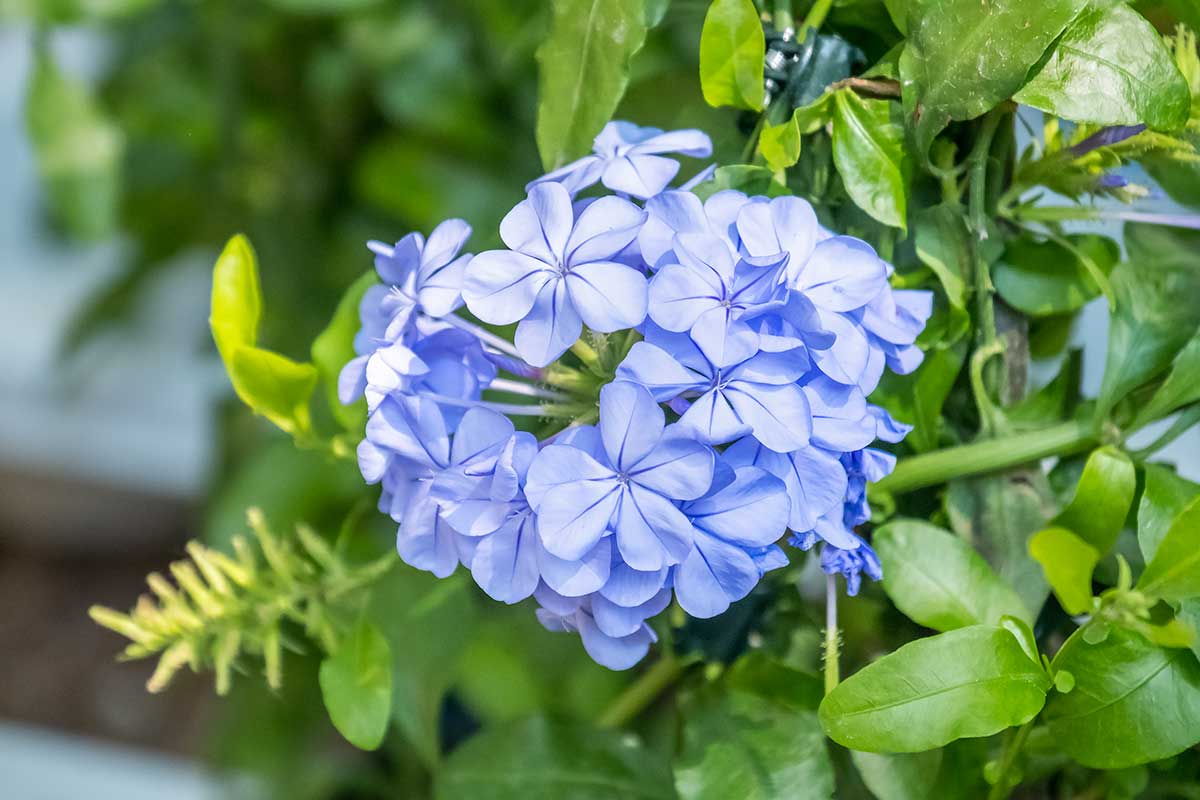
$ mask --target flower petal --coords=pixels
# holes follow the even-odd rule
[[[616,509],[621,493],[615,480],[579,480],[550,488],[543,497],[538,512],[538,530],[544,546],[552,555],[569,560],[579,559],[595,546],[596,542],[603,536]]]
[[[825,310],[844,312],[863,307],[887,287],[887,266],[865,242],[851,237],[836,236],[816,244],[811,257],[800,268],[790,285],[803,293],[816,305]],[[794,265],[789,265],[789,273],[794,269]]]
[[[759,349],[759,335],[741,319],[733,319],[729,307],[717,306],[701,314],[691,329],[691,338],[709,362],[719,368],[731,367],[752,357]]]
[[[543,288],[554,276],[547,263],[518,252],[503,250],[491,250],[478,254],[466,265],[462,291],[463,298],[471,312],[481,320],[494,324],[509,324],[519,321],[529,313]]]
[[[689,615],[699,618],[710,618],[724,612],[732,602],[743,598],[754,588],[760,577],[759,571],[752,557],[740,548],[722,541],[702,531],[695,531],[695,547],[684,562],[676,568],[674,588],[676,598],[680,605]]]
[[[563,280],[554,280],[544,285],[531,311],[518,325],[514,343],[522,358],[533,367],[545,367],[560,356],[578,339],[582,329],[582,322]]]
[[[455,310],[462,302],[461,292],[465,279],[466,269],[473,257],[468,254],[460,257],[431,271],[426,279],[422,281],[418,294],[419,303],[426,313],[434,317],[443,317]]]
[[[437,404],[427,398],[415,396],[388,396],[369,419],[366,428],[366,437],[377,445],[425,465],[443,467],[448,464],[450,444],[443,417]]]
[[[453,218],[443,221],[432,231],[423,248],[418,279],[420,284],[424,285],[432,275],[455,259],[472,232],[471,227],[462,219]]]
[[[708,385],[708,380],[687,369],[661,348],[644,341],[635,343],[616,371],[616,378],[641,384],[649,390],[657,401],[662,402],[670,399],[689,389],[697,389]]]
[[[710,228],[703,204],[694,193],[685,191],[666,191],[648,199],[645,210],[650,214],[638,233],[638,242],[644,258],[652,269],[657,269],[669,259],[673,263],[673,245],[675,235],[680,232],[695,231],[706,231]]]
[[[641,271],[616,262],[597,261],[573,267],[565,276],[565,282],[578,314],[591,330],[605,333],[635,327],[641,324],[646,316],[648,300],[647,279]]]
[[[596,460],[586,449],[568,444],[553,444],[545,447],[538,453],[529,469],[525,489],[526,498],[535,511],[539,510],[545,493],[551,488],[581,480],[594,480],[616,479],[612,469]]]
[[[691,549],[692,525],[673,503],[660,495],[637,485],[631,485],[623,492],[617,514],[616,532],[617,546],[624,561],[632,568],[644,571],[658,570],[665,565],[679,563]]]
[[[451,450],[451,461],[455,464],[465,464],[486,456],[495,457],[514,433],[513,423],[505,416],[486,408],[470,408],[464,415],[454,435]]]
[[[580,558],[568,560],[556,557],[539,544],[538,562],[543,579],[547,585],[557,593],[565,597],[579,597],[591,594],[604,585],[609,578],[612,565],[612,537],[603,537],[591,549]]]
[[[577,623],[584,647],[590,657],[598,663],[612,670],[623,670],[631,668],[644,658],[650,646],[656,639],[650,627],[644,624],[635,634],[624,637],[609,637],[601,631],[590,614],[580,612],[577,617]]]
[[[681,168],[679,162],[673,159],[651,154],[631,154],[610,160],[606,166],[602,178],[603,184],[611,190],[640,198],[648,198],[657,195],[668,185]]]
[[[483,538],[476,548],[471,564],[471,572],[477,584],[493,599],[510,604],[518,602],[532,595],[539,582],[538,552],[539,542],[533,515],[523,514],[511,518],[494,533]]]
[[[686,432],[673,425],[652,450],[629,468],[630,479],[637,484],[671,499],[688,500],[702,496],[709,488],[712,482],[714,467],[714,455],[712,449],[686,436]]]
[[[669,568],[665,566],[658,570],[648,571],[635,570],[621,560],[617,560],[612,566],[608,580],[598,593],[616,605],[635,608],[653,598],[662,588],[667,580]]]
[[[634,634],[641,628],[647,619],[656,615],[665,609],[671,600],[671,589],[662,589],[644,603],[635,607],[622,606],[611,602],[601,595],[594,595],[591,600],[591,608],[593,617],[600,630],[610,636],[620,637]]]
[[[639,228],[648,214],[632,203],[619,197],[607,196],[592,201],[579,215],[565,245],[562,264],[573,266],[598,261],[607,261],[636,239]]]
[[[667,264],[660,269],[651,280],[649,286],[649,316],[656,323],[668,331],[683,332],[692,328],[699,316],[707,310],[720,306],[722,291],[718,276],[709,270],[697,271],[679,264]]]
[[[562,264],[574,220],[571,195],[564,186],[555,182],[536,183],[529,189],[527,198],[515,206],[502,220],[499,231],[502,240],[510,250],[524,253],[548,264]]]
[[[710,137],[702,131],[695,129],[683,129],[658,134],[642,141],[635,145],[631,151],[640,154],[655,153],[673,153],[696,158],[708,158],[712,153],[712,143]]]
[[[738,416],[721,390],[713,389],[706,392],[693,402],[677,423],[681,430],[692,432],[702,442],[715,445],[731,441],[752,431],[751,425]]]
[[[440,578],[446,577],[454,572],[459,562],[454,531],[438,516],[438,507],[428,496],[427,491],[420,491],[411,501],[397,532],[397,549],[400,556],[410,566],[430,572]]]
[[[615,381],[604,386],[600,392],[600,418],[599,427],[603,443],[610,462],[621,472],[629,471],[658,445],[665,425],[665,414],[644,386],[626,381]]]
[[[737,468],[734,481],[716,492],[685,505],[683,511],[697,527],[728,542],[747,548],[766,547],[781,538],[787,529],[789,502],[785,485],[780,479],[766,471],[752,466]]]
[[[756,439],[777,452],[790,452],[806,445],[812,430],[812,420],[807,399],[801,389],[794,385],[772,386],[736,381],[726,387],[724,394],[740,420],[749,425]]]

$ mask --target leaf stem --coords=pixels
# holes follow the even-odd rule
[[[1173,423],[1156,439],[1148,445],[1130,454],[1135,460],[1144,460],[1168,445],[1184,433],[1191,429],[1200,419],[1200,403],[1196,403],[1183,409]]]
[[[1089,421],[1070,421],[1040,430],[976,442],[926,453],[900,460],[892,474],[874,484],[874,491],[896,495],[941,484],[951,479],[987,473],[1021,465],[1047,457],[1073,454],[1090,448],[1102,439],[1100,431]]]
[[[824,649],[824,691],[827,696],[840,683],[840,632],[838,628],[838,617],[836,576],[829,573],[826,577],[826,620]]]
[[[664,690],[677,680],[691,661],[680,658],[669,652],[664,652],[660,659],[628,686],[605,710],[596,720],[596,726],[603,728],[616,728],[625,725],[652,703]]]
[[[810,28],[820,28],[831,10],[833,4],[833,0],[817,0],[807,14],[802,22],[801,29],[806,30]]]
[[[990,267],[982,251],[982,242],[988,238],[987,192],[987,172],[992,142],[1005,111],[999,108],[988,113],[982,123],[976,140],[967,160],[969,181],[968,198],[968,218],[972,234],[972,258],[974,265],[974,285],[977,329],[976,348],[982,350],[992,347],[996,339],[995,311],[993,303],[994,286],[990,274]],[[994,419],[984,417],[981,421],[983,435],[994,435]],[[989,387],[982,381],[975,389],[987,391]],[[976,401],[982,409],[986,399],[977,397]]]
[[[990,789],[987,800],[1005,800],[1009,797],[1014,786],[1010,786],[1008,775],[1025,744],[1036,720],[1036,716],[1019,728],[1006,744],[995,782]]]

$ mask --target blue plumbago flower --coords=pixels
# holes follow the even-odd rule
[[[821,229],[811,206],[797,197],[767,198],[720,190],[704,201],[689,190],[667,188],[679,167],[662,153],[708,155],[708,139],[697,132],[663,132],[614,123],[597,139],[597,153],[536,181],[499,227],[506,249],[460,257],[469,229],[458,219],[438,225],[427,241],[412,233],[392,247],[371,244],[383,284],[367,290],[359,310],[363,324],[338,386],[345,403],[366,397],[369,416],[357,456],[365,481],[382,485],[379,509],[398,523],[397,550],[408,564],[444,577],[464,565],[484,592],[501,603],[535,599],[539,619],[548,629],[577,632],[592,659],[615,670],[638,662],[657,639],[651,620],[675,600],[686,614],[713,617],[750,593],[767,572],[787,565],[782,540],[806,550],[819,545],[822,569],[844,576],[850,594],[881,574],[878,559],[857,530],[871,518],[865,487],[892,471],[894,457],[872,447],[875,441],[899,442],[910,429],[867,400],[886,368],[901,373],[917,368],[922,356],[915,343],[932,310],[930,293],[890,289],[891,268],[865,243]],[[458,313],[463,303],[483,323],[517,326],[512,342]],[[572,194],[597,182],[622,195],[573,200]],[[542,441],[510,421],[522,415],[541,419]]]
[[[576,219],[569,194],[559,183],[544,183],[533,186],[527,199],[515,207],[502,221],[499,234],[509,249],[482,252],[468,265],[462,291],[471,312],[484,321],[497,325],[519,322],[515,340],[517,353],[528,363],[542,368],[558,358],[579,338],[584,322],[594,331],[611,332],[637,326],[645,319],[648,287],[643,272],[613,259],[635,239],[646,213],[621,198],[606,197],[589,204]]]
[[[556,182],[564,186],[572,195],[599,182],[612,191],[640,198],[648,198],[658,194],[674,179],[681,166],[675,159],[662,157],[666,152],[699,158],[708,158],[712,151],[711,139],[699,130],[683,130],[667,132],[651,127],[640,127],[627,122],[614,121],[607,124],[595,140],[593,153],[531,182],[526,188],[530,190],[539,183]]]

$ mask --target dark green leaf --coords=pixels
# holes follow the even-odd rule
[[[1012,634],[1001,628],[981,625],[964,628],[911,642],[847,678],[826,697],[819,710],[822,724],[831,739],[849,748],[875,752],[914,752],[939,747],[960,738],[988,736],[1031,719],[1042,709],[1050,680],[1039,664],[1030,660]]]
[[[728,106],[756,110],[762,107],[765,92],[763,74],[765,50],[765,38],[756,8],[751,0],[715,0],[710,6],[705,18],[700,41],[700,75],[703,94],[707,104],[714,106]]]
[[[906,442],[919,453],[937,448],[941,427],[941,409],[962,367],[966,349],[965,343],[961,342],[951,348],[930,350],[921,366],[914,372],[904,377],[891,372],[885,373],[878,388],[871,396],[872,401],[883,406],[897,419],[915,425]]]
[[[646,33],[645,7],[642,0],[552,0],[553,18],[549,35],[537,52],[540,70],[537,140],[545,169],[553,169],[591,150],[593,139],[611,118],[628,84],[630,59],[642,48]]]
[[[389,641],[393,662],[394,689],[392,715],[395,722],[428,765],[438,763],[440,750],[439,722],[445,693],[455,680],[461,655],[472,634],[474,613],[467,584],[458,576],[440,580],[426,573],[405,567],[391,571],[372,591],[368,615]]]
[[[1130,125],[1144,122],[1153,129],[1180,129],[1188,119],[1190,96],[1187,84],[1158,33],[1150,23],[1137,12],[1122,4],[1087,11],[1065,32],[1043,67],[1015,96],[1015,100],[1069,120],[1105,125]]]
[[[569,798],[573,800],[612,800],[618,798],[665,800],[676,797],[667,760],[653,754],[629,735],[580,725],[572,725],[535,718],[520,723],[491,727],[469,740],[448,758],[434,780],[436,800],[521,800]]]
[[[1200,232],[1131,224],[1126,226],[1126,245],[1130,260],[1117,266],[1111,277],[1118,305],[1111,319],[1107,360],[1097,408],[1097,415],[1106,414],[1130,392],[1163,372],[1196,331],[1200,321],[1200,271],[1195,268],[1195,254],[1200,248]]]
[[[1165,465],[1148,463],[1144,467],[1144,486],[1137,512],[1137,532],[1139,547],[1146,562],[1152,561],[1160,543],[1174,520],[1184,508],[1200,495],[1200,485],[1179,475],[1171,468]]]
[[[817,675],[787,666],[761,651],[752,650],[738,658],[723,677],[725,687],[755,694],[779,704],[806,710],[816,710],[824,694],[823,680]]]
[[[1171,600],[1181,600],[1200,596],[1200,496],[1184,507],[1174,519],[1155,550],[1153,559],[1148,563],[1137,584],[1137,588],[1148,596]]]
[[[328,656],[321,664],[319,679],[325,706],[336,728],[352,744],[362,749],[373,750],[381,744],[386,733],[391,712],[392,690],[392,660],[388,643],[378,629],[361,619],[345,636],[335,652]]]
[[[1044,718],[1060,747],[1077,761],[1094,768],[1115,769],[1170,757],[1200,741],[1200,664],[1189,650],[1156,648],[1135,633],[1114,627],[1102,642],[1088,645],[1080,631],[1073,635],[1053,659],[1053,669],[1072,672],[1077,686],[1070,694],[1056,694],[1048,701]]]
[[[1002,616],[1010,615],[1031,623],[1032,617],[1015,592],[996,575],[984,559],[964,540],[942,529],[918,520],[897,520],[888,523],[875,533],[872,543],[883,565],[883,587],[896,606],[908,617],[921,625],[942,631],[979,624],[998,624]]]
[[[992,274],[997,292],[1010,305],[1028,315],[1038,317],[1064,314],[1076,311],[1100,294],[1100,289],[1082,259],[1089,258],[1094,266],[1105,275],[1111,272],[1119,257],[1119,248],[1116,242],[1106,237],[1080,234],[1066,237],[1076,251],[1050,240],[1039,242],[1027,236],[1009,242],[1002,261],[994,266]]]
[[[735,797],[750,800],[767,800],[790,795],[816,799],[831,797],[834,786],[833,772],[816,712],[794,709],[739,689],[727,689],[686,714],[684,725],[682,753],[675,767],[675,781],[679,796],[685,800],[724,800]]]
[[[239,397],[256,413],[265,417],[282,430],[294,435],[307,433],[311,427],[309,405],[318,377],[316,369],[309,363],[299,363],[271,351],[249,346],[241,346],[234,351],[232,363],[226,364],[230,378]]]
[[[1129,457],[1115,447],[1106,446],[1094,450],[1088,458],[1071,501],[1054,519],[1052,524],[1069,529],[1103,556],[1111,549],[1122,529],[1136,489],[1135,469]]]
[[[1015,0],[909,0],[907,15],[908,43],[899,63],[905,111],[913,128],[919,158],[924,159],[934,138],[950,121],[976,118],[1013,95],[1023,84],[1030,69],[1087,4],[1087,0],[1047,0],[1036,4]]]
[[[1050,490],[1041,471],[1032,469],[951,481],[945,497],[945,508],[953,530],[973,545],[985,558],[1001,578],[1014,588],[1027,608],[1040,609],[1049,591],[1040,566],[1029,554],[1027,542],[1030,536],[1043,528],[1053,512]]]
[[[329,324],[312,343],[311,352],[313,363],[316,367],[325,386],[328,405],[336,418],[346,430],[362,432],[366,421],[366,402],[363,398],[350,406],[343,405],[338,396],[338,377],[344,365],[355,357],[354,340],[361,325],[359,317],[359,305],[365,292],[378,281],[373,270],[364,274],[349,287],[341,299]]]
[[[864,99],[851,89],[842,89],[834,94],[833,143],[834,162],[850,197],[862,210],[881,223],[907,230],[907,189],[909,168],[906,161],[903,125],[893,119],[893,112],[900,110],[891,101]]]
[[[124,141],[120,130],[107,118],[87,86],[63,75],[46,49],[42,48],[37,55],[26,99],[25,111],[27,128],[37,162],[38,171],[54,218],[73,237],[90,240],[102,238],[110,234],[116,225],[121,164]]]
[[[1064,527],[1051,527],[1037,533],[1029,541],[1030,554],[1041,564],[1046,577],[1063,608],[1068,614],[1075,615],[1086,613],[1092,606],[1092,575],[1099,558],[1098,550]]]

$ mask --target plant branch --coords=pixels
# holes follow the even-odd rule
[[[898,81],[889,79],[873,79],[857,77],[850,77],[831,83],[827,90],[834,91],[844,88],[850,88],[861,94],[883,97],[901,98],[901,86]]]
[[[826,622],[824,651],[824,691],[827,696],[840,683],[840,632],[838,626],[837,597],[836,576],[829,573],[826,577]]]
[[[1026,742],[1035,722],[1036,717],[1020,727],[1007,743],[993,784],[988,795],[988,800],[1006,800],[1014,787],[1009,785],[1009,774]]]
[[[873,485],[875,491],[896,495],[941,484],[951,479],[998,471],[1052,456],[1070,455],[1090,448],[1101,441],[1100,432],[1089,422],[1071,421],[1040,430],[980,441],[927,453],[900,460],[892,474]]]
[[[596,726],[603,728],[615,728],[623,726],[633,719],[654,701],[663,691],[677,680],[692,662],[690,659],[682,659],[665,650],[659,660],[643,673],[620,694],[596,720]]]
[[[833,0],[816,0],[816,1],[802,22],[801,29],[806,30],[810,28],[819,28],[824,22],[833,5]]]

